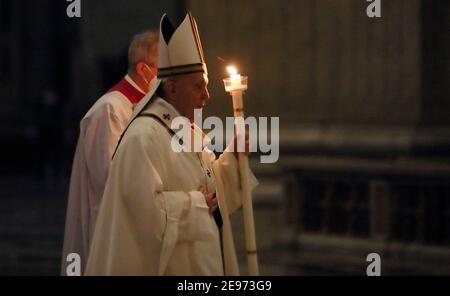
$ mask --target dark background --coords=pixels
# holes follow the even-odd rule
[[[231,104],[220,80],[227,74],[217,56],[237,65],[241,72],[249,76],[249,89],[245,96],[248,116],[280,116],[280,160],[274,164],[260,164],[257,157],[252,158],[252,167],[261,184],[254,194],[257,236],[262,274],[268,275],[295,274],[365,275],[367,254],[377,251],[382,257],[382,274],[450,274],[450,78],[449,74],[450,62],[450,2],[443,0],[382,0],[382,17],[370,19],[366,14],[367,1],[361,0],[283,0],[205,1],[81,0],[81,18],[68,18],[66,12],[69,2],[62,0],[0,0],[0,275],[58,275],[62,244],[68,184],[80,119],[99,97],[126,73],[126,50],[133,34],[148,28],[157,28],[162,13],[166,12],[175,20],[180,20],[189,8],[197,19],[208,65],[212,100],[206,109],[206,115],[231,116]],[[241,217],[239,212],[233,220],[240,259],[245,271]]]

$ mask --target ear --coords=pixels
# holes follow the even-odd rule
[[[142,62],[138,62],[140,63],[137,63],[135,67],[135,71],[138,75],[142,77],[143,75],[144,77],[144,66]]]

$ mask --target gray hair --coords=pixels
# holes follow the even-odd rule
[[[149,65],[156,64],[158,59],[159,39],[159,35],[157,31],[153,30],[149,30],[139,34],[135,35],[132,40],[128,50],[128,72],[131,73],[135,72],[136,66],[138,63],[143,62]]]

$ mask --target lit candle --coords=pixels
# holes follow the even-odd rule
[[[228,66],[227,69],[227,70],[229,73],[230,74],[231,86],[233,89],[242,87],[241,86],[241,75],[237,73],[237,69],[236,68],[232,66]]]
[[[238,153],[238,162],[240,181],[240,192],[242,203],[242,207],[244,222],[244,229],[247,253],[248,270],[248,274],[252,276],[259,275],[259,271],[257,255],[255,232],[254,219],[250,183],[250,172],[247,155],[244,153]],[[248,77],[239,75],[236,68],[232,66],[228,66],[227,69],[230,75],[230,77],[223,80],[224,82],[225,90],[231,94],[232,98],[235,122],[235,129],[238,152],[245,152],[245,124],[244,115],[243,92],[247,90],[248,82]],[[219,194],[219,200],[221,195]]]

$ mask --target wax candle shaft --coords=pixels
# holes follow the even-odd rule
[[[238,153],[238,161],[239,165],[241,188],[241,197],[243,205],[244,228],[246,244],[247,254],[248,271],[249,275],[254,276],[259,275],[259,272],[257,256],[253,209],[252,204],[249,180],[249,169],[248,158],[244,153]],[[235,119],[235,125],[238,141],[238,152],[239,152],[239,144],[245,145],[245,124],[244,119],[243,96],[243,91],[232,91],[233,106]],[[244,143],[239,143],[240,138]]]

